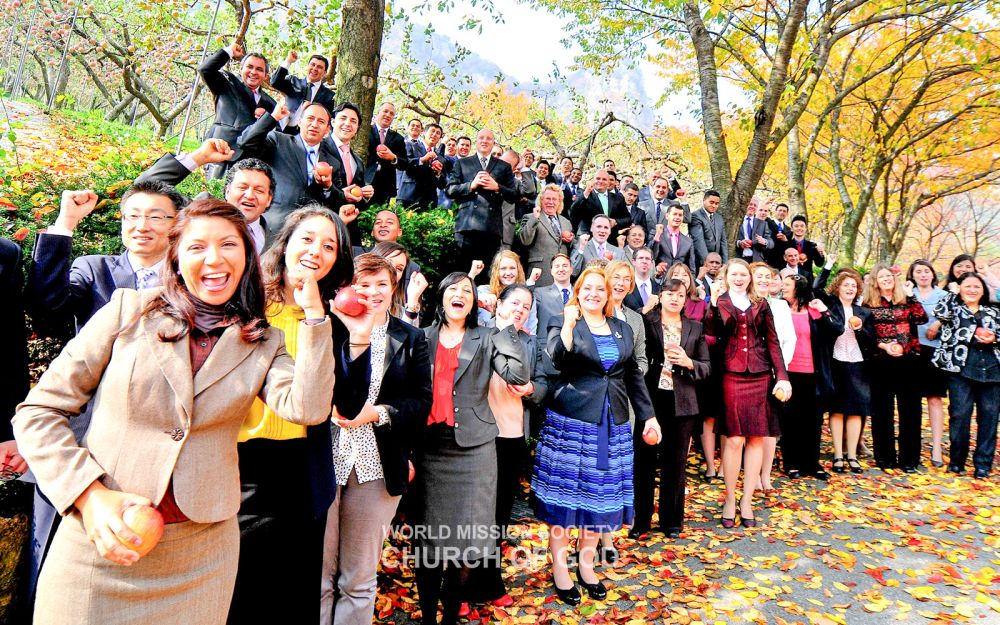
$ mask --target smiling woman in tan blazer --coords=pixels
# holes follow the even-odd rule
[[[37,475],[40,487],[64,518],[40,575],[34,624],[100,623],[104,625],[133,623],[224,624],[235,579],[239,537],[235,515],[241,502],[236,447],[238,429],[257,396],[285,419],[300,424],[320,423],[330,414],[334,376],[331,334],[314,278],[295,291],[295,300],[307,312],[298,333],[297,361],[288,356],[281,331],[266,327],[263,288],[251,238],[240,211],[223,201],[196,201],[181,213],[173,230],[161,280],[165,288],[140,292],[119,290],[66,347],[19,408],[13,423],[19,448]],[[143,558],[117,541],[137,538],[124,525],[121,512],[130,505],[155,505],[168,522],[161,542]],[[89,401],[93,402],[92,421],[85,439],[77,444],[68,422]]]

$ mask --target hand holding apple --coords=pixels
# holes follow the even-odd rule
[[[848,321],[849,326],[852,330],[856,331],[862,328],[863,323],[860,317],[856,316],[851,316]]]
[[[653,417],[646,420],[645,423],[642,436],[645,443],[649,445],[657,445],[662,439],[662,431],[655,417]]]
[[[119,542],[124,546],[135,551],[141,557],[146,555],[154,549],[162,537],[164,530],[164,519],[158,511],[150,506],[140,505],[131,505],[124,510],[122,517],[123,521],[128,528],[141,538],[141,543],[137,545],[130,544],[118,537]]]
[[[981,343],[986,344],[992,344],[996,339],[996,335],[994,331],[985,327],[977,327],[974,333],[975,338]]]
[[[350,317],[356,317],[361,315],[366,312],[367,308],[360,298],[356,290],[351,286],[345,286],[339,290],[333,302],[332,307],[335,311]]]
[[[785,380],[780,380],[774,385],[773,394],[778,401],[782,402],[786,402],[791,398],[792,392],[791,384]]]

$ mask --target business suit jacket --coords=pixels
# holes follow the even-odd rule
[[[118,256],[92,255],[79,257],[71,262],[72,237],[61,235],[39,233],[36,237],[32,265],[29,271],[26,292],[27,307],[33,319],[47,331],[56,332],[71,326],[78,332],[99,309],[109,302],[116,289],[126,288],[136,289],[135,274],[124,253]]]
[[[672,377],[675,411],[675,417],[691,416],[699,414],[698,396],[698,382],[707,379],[711,372],[710,354],[701,322],[681,316],[681,346],[694,365],[694,370],[670,364]],[[665,349],[661,316],[661,308],[657,306],[645,314],[646,330],[646,346],[649,365],[646,381],[649,389],[657,389],[661,372],[665,364]]]
[[[826,262],[825,256],[819,252],[818,248],[815,242],[804,239],[800,243],[795,241],[790,237],[789,241],[784,248],[793,247],[797,249],[801,246],[801,253],[806,255],[806,260],[800,263],[804,275],[811,280],[814,275],[814,267],[823,267]]]
[[[406,139],[404,147],[405,166],[396,167],[402,173],[398,183],[397,200],[406,204],[426,207],[434,205],[437,199],[437,191],[445,178],[443,169],[441,177],[434,173],[430,163],[419,163],[420,159],[426,155],[428,151],[423,142]]]
[[[702,208],[692,212],[689,227],[689,235],[692,239],[695,247],[696,265],[699,267],[703,265],[709,252],[715,252],[721,255],[723,263],[727,262],[729,258],[729,252],[724,220],[722,216],[717,212],[710,219],[706,210]]]
[[[578,195],[570,210],[570,219],[574,226],[574,231],[578,234],[590,234],[591,221],[593,217],[604,212],[596,191],[591,191],[590,195],[584,196],[582,192]],[[612,226],[612,235],[617,234],[619,230],[628,227],[631,222],[631,215],[625,207],[624,200],[620,194],[608,193],[608,215],[614,222]]]
[[[270,113],[276,105],[275,100],[260,89],[260,103],[255,102],[252,91],[243,83],[242,79],[224,68],[231,58],[225,49],[221,49],[205,59],[198,71],[204,82],[213,96],[215,105],[215,119],[206,137],[223,139],[235,150],[236,140],[245,129],[255,122],[254,112],[259,107]],[[242,157],[238,153],[230,160],[235,161]]]
[[[653,407],[635,356],[635,341],[631,327],[624,321],[611,317],[607,321],[619,351],[619,357],[608,371],[604,369],[592,333],[584,320],[579,320],[573,330],[573,350],[567,350],[561,338],[562,318],[554,318],[549,325],[547,348],[554,370],[559,373],[551,377],[549,385],[549,407],[559,414],[591,423],[599,423],[606,396],[609,400],[614,423],[620,425],[629,422],[628,404],[630,399],[638,422],[654,417]]]
[[[583,187],[578,184],[573,184],[566,180],[561,179],[556,183],[559,184],[563,191],[563,202],[564,212],[571,212],[572,205],[582,196]]]
[[[690,224],[691,218],[690,207],[665,198],[661,203],[661,207],[659,221],[656,217],[656,201],[652,199],[648,201],[639,201],[637,204],[644,214],[644,220],[642,224],[646,230],[647,235],[646,239],[648,245],[655,234],[655,225],[662,223],[665,231],[667,228],[667,216],[671,206],[681,206],[684,212],[683,223]]]
[[[623,305],[634,311],[641,311],[643,307],[642,299],[638,289],[638,285],[635,285],[630,293],[628,293],[623,301]],[[649,298],[658,298],[662,286],[657,282],[655,278],[651,278],[650,282],[651,286],[651,291],[648,295]]]
[[[478,232],[495,234],[498,239],[502,236],[502,205],[503,201],[516,202],[519,196],[518,189],[512,170],[506,162],[491,156],[488,160],[486,170],[496,181],[499,188],[495,191],[478,188],[472,191],[471,184],[477,174],[483,170],[477,154],[457,160],[447,179],[446,195],[459,205],[456,212],[455,233]]]
[[[598,254],[596,244],[592,238],[581,251],[579,245],[574,247],[570,255],[574,278],[580,274],[589,262],[599,259],[604,260],[608,260]],[[628,260],[623,250],[611,244],[609,239],[605,246],[605,251],[612,254],[611,260]]]
[[[9,421],[14,414],[15,408],[24,398],[29,388],[27,341],[22,293],[21,249],[17,244],[5,238],[0,238],[0,297],[4,303],[0,310],[0,327],[4,328],[0,336],[0,352],[4,355],[0,362],[0,427],[0,442],[11,440],[14,436]]]
[[[329,137],[322,142],[333,155],[335,160],[329,162],[333,168],[332,176],[333,184],[330,195],[330,199],[338,203],[334,206],[338,209],[341,204],[348,203],[343,193],[343,189],[353,184],[362,187],[366,185],[364,168],[360,158],[349,149],[352,165],[352,179],[348,181],[341,152]],[[345,226],[350,236],[352,245],[361,245],[362,237],[357,218]],[[352,203],[363,212],[372,202],[363,199]]]
[[[654,263],[666,262],[669,266],[677,262],[681,262],[687,265],[691,270],[694,275],[697,275],[697,265],[695,257],[694,244],[691,238],[681,233],[678,237],[677,250],[676,256],[673,251],[668,231],[664,231],[660,241],[651,243]]]
[[[792,232],[789,224],[781,223],[769,218],[767,221],[768,229],[774,244],[773,248],[766,254],[766,262],[773,267],[779,268],[784,266],[785,262],[783,256],[784,251],[788,246],[792,238]],[[781,232],[788,240],[782,241],[776,237]]]
[[[789,380],[774,325],[773,315],[767,302],[763,300],[751,305],[746,311],[746,323],[754,329],[752,331],[740,330],[741,317],[740,312],[733,303],[728,292],[718,297],[717,306],[710,306],[705,321],[705,327],[708,334],[715,337],[722,355],[721,370],[725,372],[758,374],[756,373],[773,372],[777,380]],[[747,349],[743,350],[735,338],[739,330],[745,332],[748,338]]]
[[[753,242],[751,249],[752,254],[752,258],[751,262],[765,262],[767,253],[774,248],[774,242],[767,225],[766,221],[754,217],[752,220],[752,234],[750,238]],[[746,216],[740,222],[736,240],[738,242],[747,238],[745,232]],[[736,245],[732,258],[736,258],[749,259],[744,254],[744,249]],[[759,236],[765,238],[765,243],[761,244],[755,240]]]
[[[461,447],[476,447],[492,440],[500,433],[488,401],[488,390],[490,378],[495,370],[507,383],[518,385],[529,382],[526,363],[528,357],[512,325],[502,330],[480,326],[466,329],[461,345],[454,382],[453,395],[455,414],[454,440]],[[433,380],[433,368],[439,341],[439,325],[435,324],[422,330],[427,338]]]
[[[238,140],[237,145],[246,157],[256,157],[270,165],[276,182],[276,187],[269,211],[268,229],[275,234],[280,230],[289,213],[310,202],[318,202],[336,210],[343,202],[343,187],[338,187],[337,166],[341,167],[340,175],[343,179],[343,171],[338,153],[331,142],[324,140],[317,145],[318,161],[328,162],[333,168],[333,184],[329,192],[312,178],[307,180],[306,152],[300,137],[282,133],[277,127],[278,122],[267,113],[245,130]]]
[[[549,326],[553,318],[563,313],[564,307],[562,293],[560,287],[554,283],[541,287],[535,287],[533,294],[537,312],[538,330],[537,334],[543,338],[543,344],[547,339],[547,334]],[[572,286],[569,287],[570,297],[572,296]]]
[[[408,482],[408,461],[426,425],[432,402],[432,381],[428,345],[424,332],[390,316],[387,331],[387,343],[381,387],[374,405],[385,407],[390,419],[386,425],[373,425],[387,492],[394,496],[405,494]],[[340,415],[346,418],[355,418],[367,401],[372,367],[371,356],[370,348],[352,362],[347,359],[349,334],[340,323],[335,323],[335,350],[337,354],[337,382],[334,392],[334,402]]]
[[[635,349],[634,355],[641,374],[645,376],[649,367],[646,350],[646,334],[643,317],[640,313],[630,308],[623,306],[621,310],[626,322],[633,332]]]
[[[270,329],[263,340],[252,344],[242,341],[238,324],[226,328],[199,374],[192,376],[188,341],[163,342],[157,334],[179,329],[176,321],[157,312],[140,318],[141,310],[163,291],[155,288],[139,292],[122,289],[98,312],[52,364],[19,408],[13,423],[20,450],[37,477],[42,489],[60,513],[67,514],[80,494],[98,478],[106,487],[145,496],[158,505],[171,485],[177,505],[193,522],[214,523],[234,517],[240,505],[240,484],[236,454],[237,433],[255,398],[259,396],[277,413],[291,422],[309,425],[322,422],[330,415],[334,378],[330,321],[300,328],[300,344],[294,362],[285,350],[283,333]],[[93,397],[92,421],[86,439],[78,444],[67,422]]]
[[[377,205],[383,205],[388,203],[389,199],[397,196],[397,169],[405,169],[407,161],[406,146],[402,135],[394,130],[387,128],[385,143],[386,147],[395,154],[397,159],[395,164],[379,158],[376,153],[376,149],[380,142],[379,130],[373,124],[369,129],[368,163],[365,172],[365,181],[373,186],[375,192],[370,203]]]
[[[286,103],[289,111],[293,113],[298,110],[303,103],[309,100],[312,89],[308,80],[291,75],[288,68],[279,66],[270,79],[271,86],[286,96]],[[324,105],[331,113],[335,103],[335,93],[321,82],[315,96],[310,102]]]
[[[544,215],[539,219],[531,213],[522,218],[520,222],[519,240],[527,249],[527,261],[530,266],[534,262],[543,269],[543,276],[548,274],[552,257],[559,252],[569,255],[571,244],[563,242],[560,235],[555,234],[548,217]],[[572,231],[571,221],[561,215],[557,216],[562,231]]]

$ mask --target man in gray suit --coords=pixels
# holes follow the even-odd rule
[[[544,191],[534,211],[521,219],[521,226],[518,236],[521,244],[526,248],[527,260],[526,271],[530,274],[531,270],[538,268],[542,270],[542,274],[535,283],[536,287],[543,287],[551,284],[553,278],[549,271],[550,262],[556,254],[564,254],[568,257],[574,236],[571,222],[560,214],[561,208],[562,193],[555,189],[549,188]]]
[[[593,217],[590,225],[591,235],[582,234],[578,238],[578,244],[571,253],[571,259],[573,266],[573,274],[574,278],[580,274],[588,263],[598,259],[607,261],[620,260],[628,260],[623,250],[608,241],[614,222],[610,217],[603,214],[598,214]]]
[[[537,334],[541,337],[547,337],[548,327],[552,319],[562,314],[565,304],[573,294],[572,275],[572,262],[567,254],[559,253],[552,257],[549,267],[553,280],[552,284],[544,287],[538,287],[533,291],[536,303],[538,327]]]
[[[721,202],[721,195],[716,190],[705,190],[703,198],[703,208],[695,211],[691,215],[689,234],[694,244],[696,265],[701,266],[710,252],[719,253],[724,264],[728,259],[729,255],[725,223],[723,217],[717,213]]]
[[[757,217],[758,205],[756,198],[752,198],[747,208],[746,214],[740,225],[734,254],[748,262],[765,262],[769,251],[773,249],[774,243],[765,218]]]
[[[668,208],[673,205],[681,205],[674,200],[667,198],[670,190],[670,181],[662,177],[655,179],[652,185],[651,196],[649,200],[639,200],[638,205],[643,211],[645,215],[644,227],[647,233],[647,245],[651,245],[652,238],[656,230],[656,225],[661,224],[666,228]],[[690,223],[690,209],[686,206],[682,206],[683,223]]]

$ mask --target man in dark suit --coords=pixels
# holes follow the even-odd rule
[[[774,218],[767,220],[769,230],[774,241],[774,247],[768,255],[767,261],[770,266],[778,268],[781,267],[784,261],[783,256],[785,248],[787,247],[792,236],[791,226],[786,222],[789,210],[787,204],[779,203],[774,207]]]
[[[670,186],[668,180],[661,177],[654,180],[650,199],[646,201],[639,200],[638,204],[644,212],[645,218],[644,226],[647,233],[647,244],[651,244],[652,238],[656,230],[656,225],[661,225],[666,229],[668,209],[673,205],[681,206],[677,201],[669,199]],[[690,209],[686,206],[682,206],[683,214],[683,223],[690,223]]]
[[[724,219],[717,212],[721,202],[720,194],[714,190],[705,190],[703,198],[703,208],[692,212],[689,233],[695,245],[696,264],[703,264],[709,252],[714,252],[720,255],[724,263],[728,260],[729,254],[726,230]]]
[[[637,311],[641,312],[649,303],[657,298],[661,288],[653,273],[654,263],[652,250],[644,247],[636,251],[633,263],[636,274],[636,282],[634,288],[623,300],[623,305]]]
[[[325,56],[314,54],[309,58],[305,79],[290,75],[290,66],[298,60],[298,53],[293,49],[271,77],[271,86],[286,96],[286,104],[291,112],[290,116],[284,120],[283,130],[290,134],[297,134],[300,120],[306,106],[312,103],[322,104],[330,110],[334,107],[335,96],[332,90],[322,84],[330,64]]]
[[[4,304],[0,311],[0,327],[4,328],[0,336],[0,351],[4,356],[0,361],[0,469],[23,473],[27,470],[27,465],[18,452],[11,425],[16,406],[23,401],[29,390],[27,339],[22,293],[21,247],[7,238],[0,238],[0,296]]]
[[[694,275],[697,271],[693,242],[691,238],[680,232],[680,228],[683,223],[684,211],[683,207],[677,204],[673,204],[668,209],[666,216],[666,229],[659,224],[651,245],[658,274],[665,270],[676,262],[686,263]]]
[[[260,89],[267,79],[268,68],[266,59],[258,53],[245,54],[242,44],[235,43],[227,48],[221,49],[206,59],[198,71],[213,96],[215,105],[215,120],[205,138],[220,138],[233,147],[241,133],[264,113],[273,111],[276,101]],[[207,168],[206,175],[210,178],[222,178],[228,168],[228,163],[219,163]],[[237,77],[224,68],[230,59],[242,61],[240,68],[241,76]],[[240,154],[235,154],[231,162],[240,159]]]
[[[420,138],[423,126],[420,120],[414,119],[408,123],[408,137],[405,143],[405,152],[406,164],[398,181],[398,201],[409,207],[426,208],[435,205],[437,197],[437,190],[444,176],[444,163],[438,156],[434,149],[441,137],[441,127],[437,124],[427,125],[426,142]]]
[[[455,225],[456,241],[458,248],[455,267],[460,267],[464,270],[471,266],[472,260],[480,260],[489,265],[500,246],[502,233],[502,205],[504,201],[517,202],[518,193],[513,173],[509,165],[491,155],[495,143],[494,132],[485,127],[476,136],[476,154],[458,160],[448,178],[446,195],[458,204]],[[477,278],[484,282],[489,277],[482,272]]]
[[[719,274],[723,265],[722,256],[715,252],[709,252],[705,261],[699,270],[697,282],[703,287],[705,295],[704,299],[709,302],[711,291],[711,285],[719,278]]]
[[[174,188],[162,182],[149,181],[135,184],[124,193],[120,205],[122,220],[122,240],[126,251],[120,255],[94,255],[78,257],[71,262],[72,236],[79,222],[95,210],[99,198],[91,191],[63,191],[57,221],[44,232],[37,235],[25,293],[27,307],[38,332],[48,334],[63,334],[71,324],[77,331],[101,308],[109,302],[114,291],[121,288],[141,289],[159,286],[159,278],[168,245],[168,232],[185,200]],[[32,524],[33,533],[29,593],[32,602],[39,570],[59,519],[54,508],[36,488]],[[83,438],[89,424],[89,411],[85,411],[70,422],[77,439]]]
[[[332,131],[327,141],[333,143],[335,159],[331,164],[333,168],[333,188],[342,189],[343,201],[339,209],[339,215],[346,225],[353,245],[361,245],[361,235],[356,219],[360,211],[367,207],[374,194],[374,187],[365,183],[364,169],[360,158],[351,151],[351,143],[359,128],[360,120],[360,110],[352,103],[346,102],[339,105],[333,112]]]
[[[753,198],[747,208],[746,214],[740,224],[735,249],[735,256],[750,262],[764,262],[766,255],[774,246],[766,221],[758,216],[758,201]]]
[[[788,243],[788,247],[793,248],[799,253],[803,274],[812,280],[815,265],[821,267],[826,263],[824,245],[806,239],[808,221],[804,215],[797,215],[792,219],[791,227],[793,235]],[[801,256],[805,256],[804,261]]]
[[[308,202],[319,202],[335,210],[345,203],[345,192],[353,192],[354,188],[346,189],[334,185],[334,177],[339,160],[332,142],[324,141],[330,126],[330,113],[324,106],[316,104],[309,106],[303,114],[298,135],[292,136],[281,132],[278,126],[280,121],[289,115],[288,107],[280,103],[273,113],[265,113],[239,137],[237,149],[270,165],[276,186],[267,221],[269,231],[277,234],[289,213]],[[319,163],[331,165],[331,174],[316,170]]]
[[[390,128],[396,114],[395,106],[390,102],[383,102],[377,112],[369,133],[368,163],[365,173],[365,181],[373,186],[374,192],[372,203],[376,205],[387,205],[390,199],[397,196],[397,170],[406,167],[406,147],[403,136]]]
[[[625,203],[621,194],[609,193],[612,180],[605,170],[601,169],[596,172],[594,178],[587,185],[582,194],[578,194],[576,200],[571,207],[570,219],[577,234],[591,234],[590,225],[594,216],[602,214],[610,217],[613,223],[612,228],[616,234],[621,230],[628,227],[631,222],[631,215],[625,207]]]
[[[576,182],[578,184],[582,175],[582,171],[578,168],[574,168],[574,162],[572,158],[568,156],[564,156],[560,161],[560,167],[559,171],[553,173],[552,175],[557,184],[563,185],[572,179],[574,170],[578,170],[580,172],[579,177]],[[569,207],[569,203],[563,205]]]
[[[570,256],[573,266],[573,274],[574,278],[580,274],[587,265],[596,260],[608,261],[627,260],[624,250],[610,243],[609,239],[614,221],[605,214],[598,214],[592,218],[590,230],[592,234],[581,234],[576,239],[576,245],[571,252]]]
[[[646,214],[638,200],[639,188],[633,183],[628,183],[622,190],[622,195],[626,209],[630,213],[631,224],[642,226],[644,233],[646,228]]]
[[[226,201],[240,209],[246,219],[258,253],[262,255],[273,239],[273,233],[269,230],[263,213],[269,208],[274,195],[275,183],[270,166],[256,158],[244,158],[230,167],[226,175],[223,191],[223,196]],[[222,139],[208,139],[196,150],[188,154],[174,155],[170,153],[165,154],[135,180],[136,185],[148,181],[158,181],[173,186],[178,185],[198,168],[208,164],[228,161],[234,152]]]

